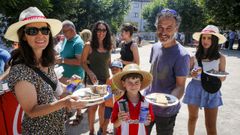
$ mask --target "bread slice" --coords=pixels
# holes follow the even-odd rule
[[[168,104],[168,100],[167,100],[166,96],[161,94],[160,96],[159,94],[156,98],[156,103],[164,104]]]

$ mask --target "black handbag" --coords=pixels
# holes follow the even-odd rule
[[[201,78],[201,83],[204,90],[212,94],[215,93],[220,90],[220,89],[222,85],[222,84],[221,80],[217,77],[209,75],[203,72],[203,71],[202,69]],[[200,60],[198,60],[198,65],[203,68],[202,61]]]

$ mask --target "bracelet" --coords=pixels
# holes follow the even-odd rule
[[[62,65],[64,62],[64,58],[62,58],[61,61]]]

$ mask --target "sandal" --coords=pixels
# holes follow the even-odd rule
[[[77,114],[75,119],[70,120],[72,119],[70,119],[68,123],[70,124],[68,125],[75,126],[81,123],[82,119],[83,119],[83,115],[81,114]]]

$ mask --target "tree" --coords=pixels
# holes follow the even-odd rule
[[[224,29],[240,29],[240,18],[239,13],[240,15],[240,4],[238,0],[205,0],[205,11],[207,11],[207,22],[210,23],[220,26]]]
[[[80,30],[86,28],[91,28],[92,24],[99,20],[104,20],[110,25],[115,33],[118,29],[118,28],[123,21],[124,14],[126,14],[129,8],[129,0],[20,0],[5,0],[0,3],[0,8],[1,6],[0,12],[7,16],[9,24],[17,21],[20,12],[30,6],[34,6],[39,8],[48,18],[56,18],[62,21],[67,19],[73,21],[76,26],[77,30]]]
[[[164,5],[164,1],[160,0],[152,0],[154,1],[145,6],[142,13],[143,19],[147,20],[146,27],[145,25],[146,31],[156,31],[156,28],[154,24],[155,24],[157,13],[158,15],[158,12],[162,10]]]
[[[115,33],[116,32],[123,21],[124,16],[127,12],[129,8],[129,0],[91,0],[85,1],[87,0],[82,0],[79,4],[78,13],[80,14],[74,14],[76,15],[72,18],[78,18],[78,21],[76,21],[77,25],[77,28],[82,29],[87,28],[91,28],[91,25],[98,21],[99,20],[103,20],[107,22],[111,27],[113,32]]]
[[[204,16],[202,8],[193,0],[165,0],[167,1],[159,0],[154,0],[152,3],[147,6],[146,7],[143,12],[143,18],[147,20],[148,24],[148,28],[151,30],[155,30],[154,22],[155,22],[158,11],[159,12],[164,8],[168,8],[176,10],[180,15],[182,18],[182,23],[181,23],[179,31],[188,31],[193,32],[197,30],[203,26],[204,22]]]
[[[156,19],[157,13],[161,11],[164,8],[168,8],[176,10],[180,15],[182,17],[182,21],[179,30],[180,31],[184,32],[186,35],[186,41],[190,42],[192,32],[198,31],[202,28],[205,23],[204,13],[203,12],[203,8],[194,0],[164,0],[166,1],[160,0],[155,0],[145,8],[143,14],[143,18],[147,20],[148,24],[148,28],[153,31],[157,30],[156,29],[154,25]]]

